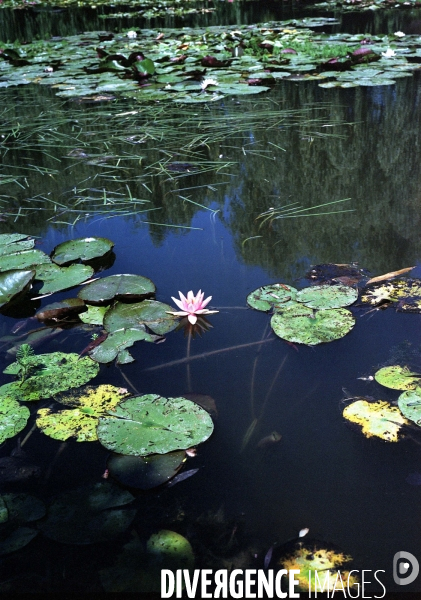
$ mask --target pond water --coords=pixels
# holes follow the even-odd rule
[[[356,326],[344,339],[314,347],[288,344],[271,333],[268,315],[247,308],[246,297],[254,288],[278,281],[299,287],[309,284],[304,276],[313,264],[354,262],[374,275],[416,265],[410,276],[421,276],[420,210],[421,178],[421,81],[417,74],[383,87],[325,90],[312,83],[279,82],[268,95],[244,99],[229,98],[210,106],[143,105],[123,99],[99,103],[64,102],[45,86],[27,86],[0,90],[5,133],[2,144],[0,233],[20,232],[37,237],[37,247],[48,253],[66,239],[100,235],[115,241],[113,260],[100,275],[135,273],[151,278],[157,286],[156,299],[170,304],[177,291],[203,290],[219,313],[207,318],[212,327],[190,340],[182,330],[170,332],[162,344],[137,343],[131,350],[135,363],[103,366],[95,382],[174,397],[193,392],[213,397],[218,411],[214,433],[184,469],[199,469],[195,475],[175,485],[144,492],[134,491],[137,513],[130,528],[115,540],[92,546],[63,545],[39,535],[20,551],[2,557],[1,591],[102,592],[100,572],[110,568],[135,531],[143,542],[162,528],[177,531],[189,539],[195,550],[197,568],[247,568],[257,553],[260,567],[268,548],[296,537],[302,528],[310,528],[309,537],[332,544],[353,557],[356,569],[385,570],[381,578],[388,591],[399,590],[392,577],[393,554],[403,549],[421,558],[419,487],[406,481],[409,474],[421,472],[420,437],[415,430],[397,444],[366,438],[343,419],[344,398],[362,396],[395,401],[398,394],[366,379],[380,366],[403,360],[414,369],[421,369],[420,314],[402,314],[393,310],[355,311]],[[37,408],[31,406],[32,418],[20,436],[27,459],[41,468],[40,477],[3,485],[2,492],[28,492],[48,502],[56,493],[101,481],[109,453],[97,443],[58,442],[32,429]],[[7,38],[32,36],[42,17],[45,36],[70,34],[82,27],[101,29],[96,11],[67,10],[70,20],[47,13],[0,12]],[[380,13],[342,17],[341,30],[381,32],[403,29],[417,14]],[[332,210],[353,211],[269,222],[255,220],[264,211],[294,202],[305,208],[349,198]],[[35,348],[37,352],[81,352],[91,341],[92,329],[64,328]],[[241,8],[227,4],[209,23],[289,18],[270,3],[259,9],[252,1]],[[51,299],[46,298],[0,317],[2,337]],[[264,449],[257,443],[275,430],[283,436],[280,442]],[[4,338],[0,365],[3,370],[13,360]],[[0,457],[8,457],[16,445],[16,437],[1,445]],[[421,591],[419,580],[406,587],[408,591]],[[40,326],[28,320],[22,332]],[[54,297],[74,297],[74,289]],[[367,589],[372,596],[379,590],[373,583]]]

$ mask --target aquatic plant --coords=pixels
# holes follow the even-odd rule
[[[181,310],[176,312],[168,311],[167,312],[175,316],[187,316],[189,321],[193,326],[197,321],[197,315],[210,314],[218,313],[220,311],[213,310],[209,310],[205,308],[212,298],[212,295],[204,299],[204,294],[200,289],[196,296],[190,290],[185,298],[181,291],[178,292],[181,300],[171,297],[174,302]]]

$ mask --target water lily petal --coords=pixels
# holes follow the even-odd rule
[[[203,308],[211,301],[212,297],[213,296],[210,296],[205,299],[205,300],[201,302],[201,307]]]
[[[172,298],[173,302],[181,309],[184,310],[185,307],[182,301],[177,299],[173,297]]]

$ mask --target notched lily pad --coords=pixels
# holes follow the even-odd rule
[[[167,312],[173,311],[173,307],[157,301],[151,300],[145,300],[139,303],[127,304],[118,302],[106,314],[104,320],[104,326],[107,331],[111,333],[118,330],[129,328],[144,329],[148,327],[154,334],[163,335],[171,331],[177,327],[178,323],[178,319]]]
[[[408,419],[421,426],[421,388],[417,386],[417,388],[413,390],[409,390],[401,394],[398,399],[398,406],[402,414]]]
[[[80,238],[64,242],[55,247],[51,257],[54,262],[60,265],[72,262],[79,261],[85,262],[102,256],[109,252],[115,244],[107,238],[95,237],[88,237],[86,238]]]
[[[120,275],[114,275],[97,280],[87,285],[79,292],[78,297],[90,303],[101,303],[109,301],[114,298],[119,299],[139,299],[143,297],[149,296],[155,293],[155,286],[151,280],[143,276],[128,274],[122,274]]]
[[[22,401],[34,401],[51,397],[60,392],[83,385],[96,376],[99,370],[99,365],[89,357],[80,358],[78,354],[72,353],[55,352],[46,354],[35,355],[28,359],[28,377],[22,382],[17,381],[6,384],[0,387],[0,398],[5,396]],[[16,361],[7,367],[3,373],[17,375],[21,370],[20,363]]]
[[[18,252],[24,250],[28,250],[34,248],[35,240],[29,236],[25,234],[20,234],[16,233],[14,234],[0,234],[0,255],[10,254]]]
[[[127,348],[132,346],[137,341],[141,341],[154,342],[161,338],[159,336],[149,333],[144,329],[130,328],[114,331],[108,335],[104,341],[95,347],[89,352],[89,356],[94,360],[100,363],[108,363],[118,357],[118,364],[125,364],[134,360],[126,350]]]
[[[403,416],[398,408],[391,406],[388,402],[380,400],[376,402],[369,402],[362,399],[354,402],[346,407],[343,412],[343,416],[348,420],[361,426],[362,432],[367,438],[372,437],[378,437],[386,441],[397,442],[399,438],[400,428],[409,423]]]
[[[181,397],[177,398],[167,398],[154,394],[149,394],[144,396],[129,398],[118,405],[113,413],[114,416],[100,418],[97,432],[100,442],[108,449],[121,454],[128,454],[136,456],[146,456],[152,454],[164,454],[174,450],[185,449],[199,444],[207,440],[213,432],[213,421],[207,412],[193,402]]]
[[[358,291],[349,286],[338,284],[340,285],[321,285],[309,287],[299,291],[296,296],[296,300],[311,308],[318,309],[328,309],[339,308],[351,305],[358,299]]]
[[[421,375],[410,371],[405,365],[404,367],[397,365],[384,367],[376,372],[374,376],[378,383],[388,388],[400,390],[414,390],[420,383],[421,379]]]
[[[316,345],[320,343],[328,342],[342,338],[354,327],[355,320],[351,312],[344,308],[320,310],[316,311],[303,305],[302,309],[294,305],[286,308],[280,312],[276,312],[271,319],[271,325],[276,335],[288,341],[296,343],[302,343],[308,345]]]
[[[0,256],[0,272],[14,270],[29,270],[31,267],[52,262],[49,256],[40,250],[36,249],[30,249]]]
[[[119,508],[132,502],[134,498],[130,493],[117,487],[109,482],[102,482],[77,489],[73,491],[63,493],[56,497],[48,508],[46,518],[39,523],[39,528],[45,536],[56,541],[67,544],[85,545],[107,541],[124,532],[131,523],[136,513],[136,509],[125,509]]]
[[[247,302],[250,307],[261,311],[268,312],[273,307],[277,307],[278,305],[291,300],[295,300],[297,291],[296,288],[280,283],[277,283],[261,287],[251,292],[247,297]]]
[[[70,298],[59,302],[53,303],[46,306],[36,313],[36,318],[40,321],[60,321],[64,319],[78,315],[87,310],[87,308],[83,300],[76,298]]]

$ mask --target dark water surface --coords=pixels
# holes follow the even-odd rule
[[[398,393],[362,379],[386,363],[393,364],[410,347],[412,367],[421,368],[420,343],[421,316],[384,310],[366,314],[356,311],[356,328],[342,340],[312,348],[291,346],[267,331],[269,316],[246,308],[246,297],[255,287],[278,281],[299,286],[306,271],[314,264],[356,262],[375,275],[418,264],[412,275],[421,276],[420,204],[421,198],[421,86],[417,75],[387,87],[323,90],[312,83],[282,82],[266,97],[243,100],[227,99],[212,108],[160,105],[160,112],[179,125],[180,113],[203,133],[198,117],[222,130],[221,138],[201,148],[201,160],[227,165],[223,168],[199,166],[194,173],[161,172],[173,161],[189,162],[189,152],[182,149],[187,127],[135,144],[131,136],[154,132],[152,122],[136,102],[121,100],[94,106],[62,101],[41,86],[0,90],[0,103],[10,136],[2,144],[0,234],[16,231],[40,237],[40,248],[48,253],[60,242],[73,237],[101,235],[115,241],[115,262],[103,274],[138,273],[154,280],[158,300],[169,303],[177,291],[204,290],[219,313],[208,318],[214,328],[191,341],[191,356],[215,351],[210,357],[165,366],[187,356],[187,340],[182,331],[169,333],[164,344],[137,344],[132,348],[133,365],[103,367],[95,382],[127,387],[127,378],[139,392],[175,396],[192,391],[214,397],[218,411],[214,434],[185,468],[200,468],[197,474],[173,487],[135,495],[138,512],[132,527],[144,541],[161,528],[177,530],[190,539],[197,554],[197,566],[245,567],[250,554],[263,555],[273,543],[289,540],[307,526],[311,537],[333,543],[355,559],[356,569],[386,570],[382,578],[389,592],[397,588],[392,579],[392,556],[403,549],[421,558],[420,488],[405,481],[410,473],[421,472],[420,437],[416,432],[398,444],[366,439],[342,418],[344,389],[352,396],[367,395],[384,400],[396,400]],[[111,566],[131,532],[112,542],[92,547],[63,546],[39,536],[24,549],[3,559],[1,579],[4,591],[102,591],[97,571]],[[46,500],[58,492],[101,480],[108,453],[97,443],[56,442],[35,430],[23,447],[29,459],[43,468],[39,481],[7,485],[6,491],[28,491]],[[353,212],[278,221],[260,228],[256,217],[270,207],[294,202],[307,207],[344,198]],[[129,188],[132,197],[148,200],[152,213],[117,216],[113,208],[96,215],[101,195],[125,197]],[[90,341],[90,332],[70,329],[39,347],[37,351],[81,351]],[[75,195],[96,197],[81,214],[53,208],[55,204],[72,202]],[[242,22],[281,18],[281,14],[258,12],[255,3],[246,3]],[[373,22],[343,17],[347,31],[373,31]],[[256,447],[260,439],[275,430],[282,434],[282,442],[267,450]],[[29,35],[32,17],[15,13],[16,36]],[[48,16],[52,34],[70,33],[63,19]],[[386,32],[404,28],[408,13],[395,13]],[[16,317],[1,316],[0,329],[4,337],[16,323]],[[216,351],[261,340],[267,334],[270,342],[223,352]],[[244,437],[254,418],[259,418],[251,439],[241,452]],[[272,113],[307,108],[307,112],[274,119]],[[0,457],[8,456],[17,443],[11,439],[0,448]],[[2,349],[2,369],[12,360]],[[407,591],[421,591],[417,580]]]

